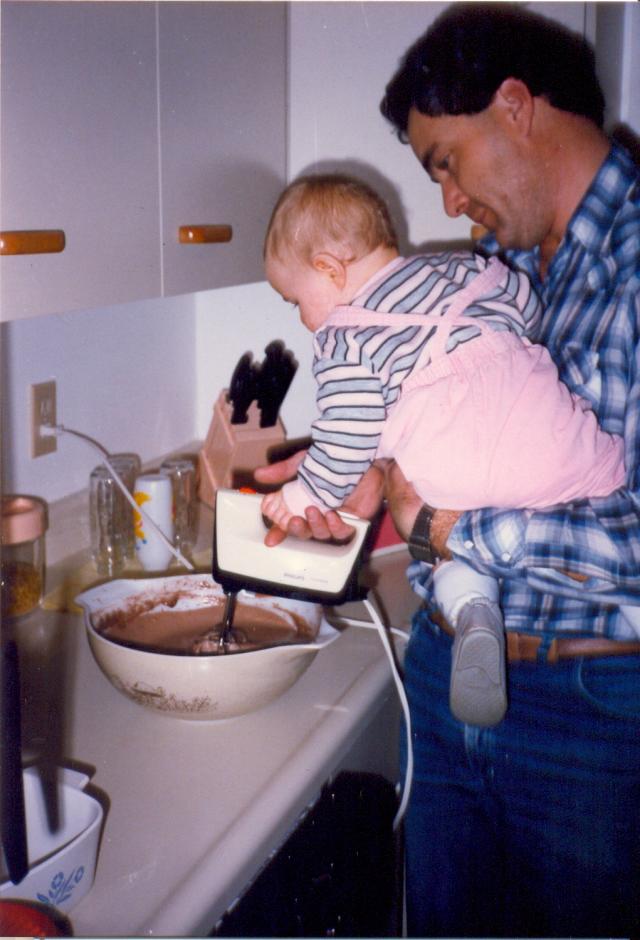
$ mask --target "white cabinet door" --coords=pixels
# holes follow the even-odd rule
[[[2,199],[0,227],[3,231],[62,229],[67,243],[62,253],[13,255],[0,257],[2,320],[75,310],[262,279],[262,240],[272,207],[285,180],[285,3],[275,2],[49,2],[2,1]],[[185,246],[177,241],[180,225],[231,225],[230,243]]]
[[[158,165],[155,10],[152,3],[70,2],[31,3],[2,0],[2,46],[2,199],[0,219],[2,230],[63,229],[67,247],[59,254],[14,255],[0,258],[1,293],[0,310],[3,320],[116,303],[159,294],[160,280],[160,243],[158,205],[159,177]]]
[[[175,294],[263,279],[262,244],[270,213],[285,180],[285,38],[286,34],[285,3],[273,2],[160,2],[159,7],[160,118],[164,265],[164,294]],[[180,225],[230,224],[234,233],[229,243],[187,245],[177,242]]]

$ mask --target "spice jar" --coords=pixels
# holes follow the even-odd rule
[[[2,538],[0,567],[1,577],[1,605],[3,618],[14,618],[28,613],[38,607],[44,595],[45,573],[45,554],[44,537],[47,526],[47,506],[43,500],[32,496],[9,495],[2,497]]]

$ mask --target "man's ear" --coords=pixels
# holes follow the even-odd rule
[[[326,276],[341,290],[345,285],[347,274],[345,262],[329,252],[319,252],[312,257],[312,266],[318,271]]]
[[[532,126],[534,110],[534,99],[526,84],[519,79],[507,78],[500,85],[495,95],[494,100],[502,116],[507,122],[509,127],[513,130],[519,131],[528,136]]]

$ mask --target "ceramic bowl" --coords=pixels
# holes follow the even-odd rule
[[[186,575],[173,577],[113,581],[88,590],[75,599],[83,607],[87,635],[92,652],[101,670],[117,690],[141,706],[162,714],[188,720],[211,721],[231,718],[254,711],[273,701],[290,688],[311,664],[319,651],[339,635],[324,619],[320,605],[266,596],[238,594],[239,602],[301,618],[315,636],[314,641],[223,655],[194,655],[156,651],[122,645],[99,632],[100,623],[118,609],[132,609],[141,598],[159,597],[158,609],[163,610],[161,599],[177,592],[180,599],[164,609],[180,610],[211,605],[211,595],[222,598],[222,589],[210,577],[203,575]]]
[[[51,905],[59,911],[68,912],[87,894],[94,880],[99,837],[103,815],[103,807],[93,798],[82,791],[90,779],[86,775],[70,769],[59,769],[56,795],[60,824],[52,833],[47,817],[47,802],[37,770],[30,767],[23,772],[23,785],[26,821],[29,873],[17,885],[6,879],[0,885],[0,898],[19,899]]]

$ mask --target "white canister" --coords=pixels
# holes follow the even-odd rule
[[[172,544],[174,535],[172,482],[169,477],[158,473],[148,473],[137,477],[133,495],[137,504],[156,524]],[[136,555],[145,570],[161,571],[168,568],[173,556],[170,549],[152,528],[139,511],[134,513]]]

